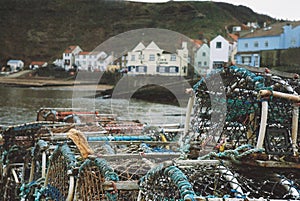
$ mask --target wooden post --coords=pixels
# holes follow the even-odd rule
[[[33,158],[31,161],[31,167],[30,172],[29,183],[33,181],[35,172],[34,173],[35,167],[35,161]]]
[[[190,124],[190,120],[193,107],[195,98],[195,95],[192,89],[188,89],[187,88],[186,93],[190,94],[189,100],[188,102],[186,116],[184,128],[184,137],[188,132]]]
[[[299,95],[284,93],[276,91],[272,91],[274,92],[267,90],[260,90],[260,92],[259,93],[261,97],[267,97],[271,96],[279,98],[287,99],[294,102],[300,102],[300,97]]]
[[[13,176],[16,183],[19,184],[20,182],[17,174],[14,168],[11,168],[11,171]]]
[[[297,148],[297,141],[298,127],[299,111],[299,106],[298,104],[294,104],[293,108],[292,125],[292,144],[293,152],[294,156],[296,156],[298,151]]]
[[[48,182],[49,178],[49,171],[50,173],[49,169],[50,171],[51,162],[51,160],[48,168],[47,171],[45,178],[44,187],[47,187],[49,180]]]
[[[42,153],[42,178],[45,178],[46,174],[46,153],[44,150]]]
[[[139,190],[138,197],[137,196],[137,201],[141,201],[142,195],[141,196],[142,192],[143,191]]]
[[[69,175],[70,177],[69,182],[69,186],[68,195],[66,199],[66,201],[72,201],[73,199],[74,191],[75,183],[75,179],[73,175]]]
[[[264,147],[263,146],[265,135],[267,123],[268,109],[268,103],[265,99],[264,101],[263,99],[262,104],[261,119],[259,132],[258,141],[257,139],[257,144],[256,148],[260,149],[260,148]]]

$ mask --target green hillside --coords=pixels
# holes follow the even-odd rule
[[[53,0],[49,1],[39,0],[0,0],[0,25],[1,29],[0,34],[0,64],[3,65],[6,60],[11,58],[24,60],[26,64],[33,60],[39,60],[52,61],[56,58],[61,57],[62,52],[67,46],[77,44],[84,50],[91,51],[99,44],[111,37],[129,30],[141,28],[161,28],[168,29],[182,33],[191,38],[199,38],[199,33],[203,33],[208,40],[218,35],[224,33],[224,27],[237,24],[245,23],[248,21],[256,21],[261,24],[265,21],[275,21],[268,16],[256,14],[249,8],[241,6],[234,6],[230,4],[209,2],[172,2],[156,4],[148,3],[139,3],[119,1],[87,0]]]

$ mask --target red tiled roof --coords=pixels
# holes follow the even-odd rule
[[[63,52],[66,53],[72,53],[77,46],[70,46]]]
[[[203,46],[202,45],[204,42],[201,40],[197,39],[191,39],[191,41],[195,44],[196,44],[197,47]]]
[[[45,64],[47,62],[41,61],[33,61],[29,64],[32,65],[36,65],[41,66]]]
[[[85,52],[83,51],[78,54],[80,55],[88,55],[92,53],[90,52]]]
[[[230,33],[227,35],[235,41],[239,40],[238,39],[238,36],[235,34],[230,34]]]

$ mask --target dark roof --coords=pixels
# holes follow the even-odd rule
[[[258,37],[273,36],[277,36],[283,33],[283,27],[286,25],[290,24],[293,28],[300,25],[300,21],[296,21],[292,22],[284,22],[276,23],[266,27],[259,29],[258,29],[253,32],[247,34],[239,38],[253,38]]]

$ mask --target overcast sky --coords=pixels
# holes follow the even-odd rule
[[[211,1],[225,2],[230,3],[236,5],[244,5],[250,8],[255,12],[259,13],[260,14],[266,14],[272,17],[277,19],[290,20],[295,20],[300,21],[300,14],[299,10],[300,6],[300,0],[213,0]],[[152,2],[165,2],[169,0],[133,0],[131,1]],[[199,1],[204,1],[202,0],[196,0]]]

